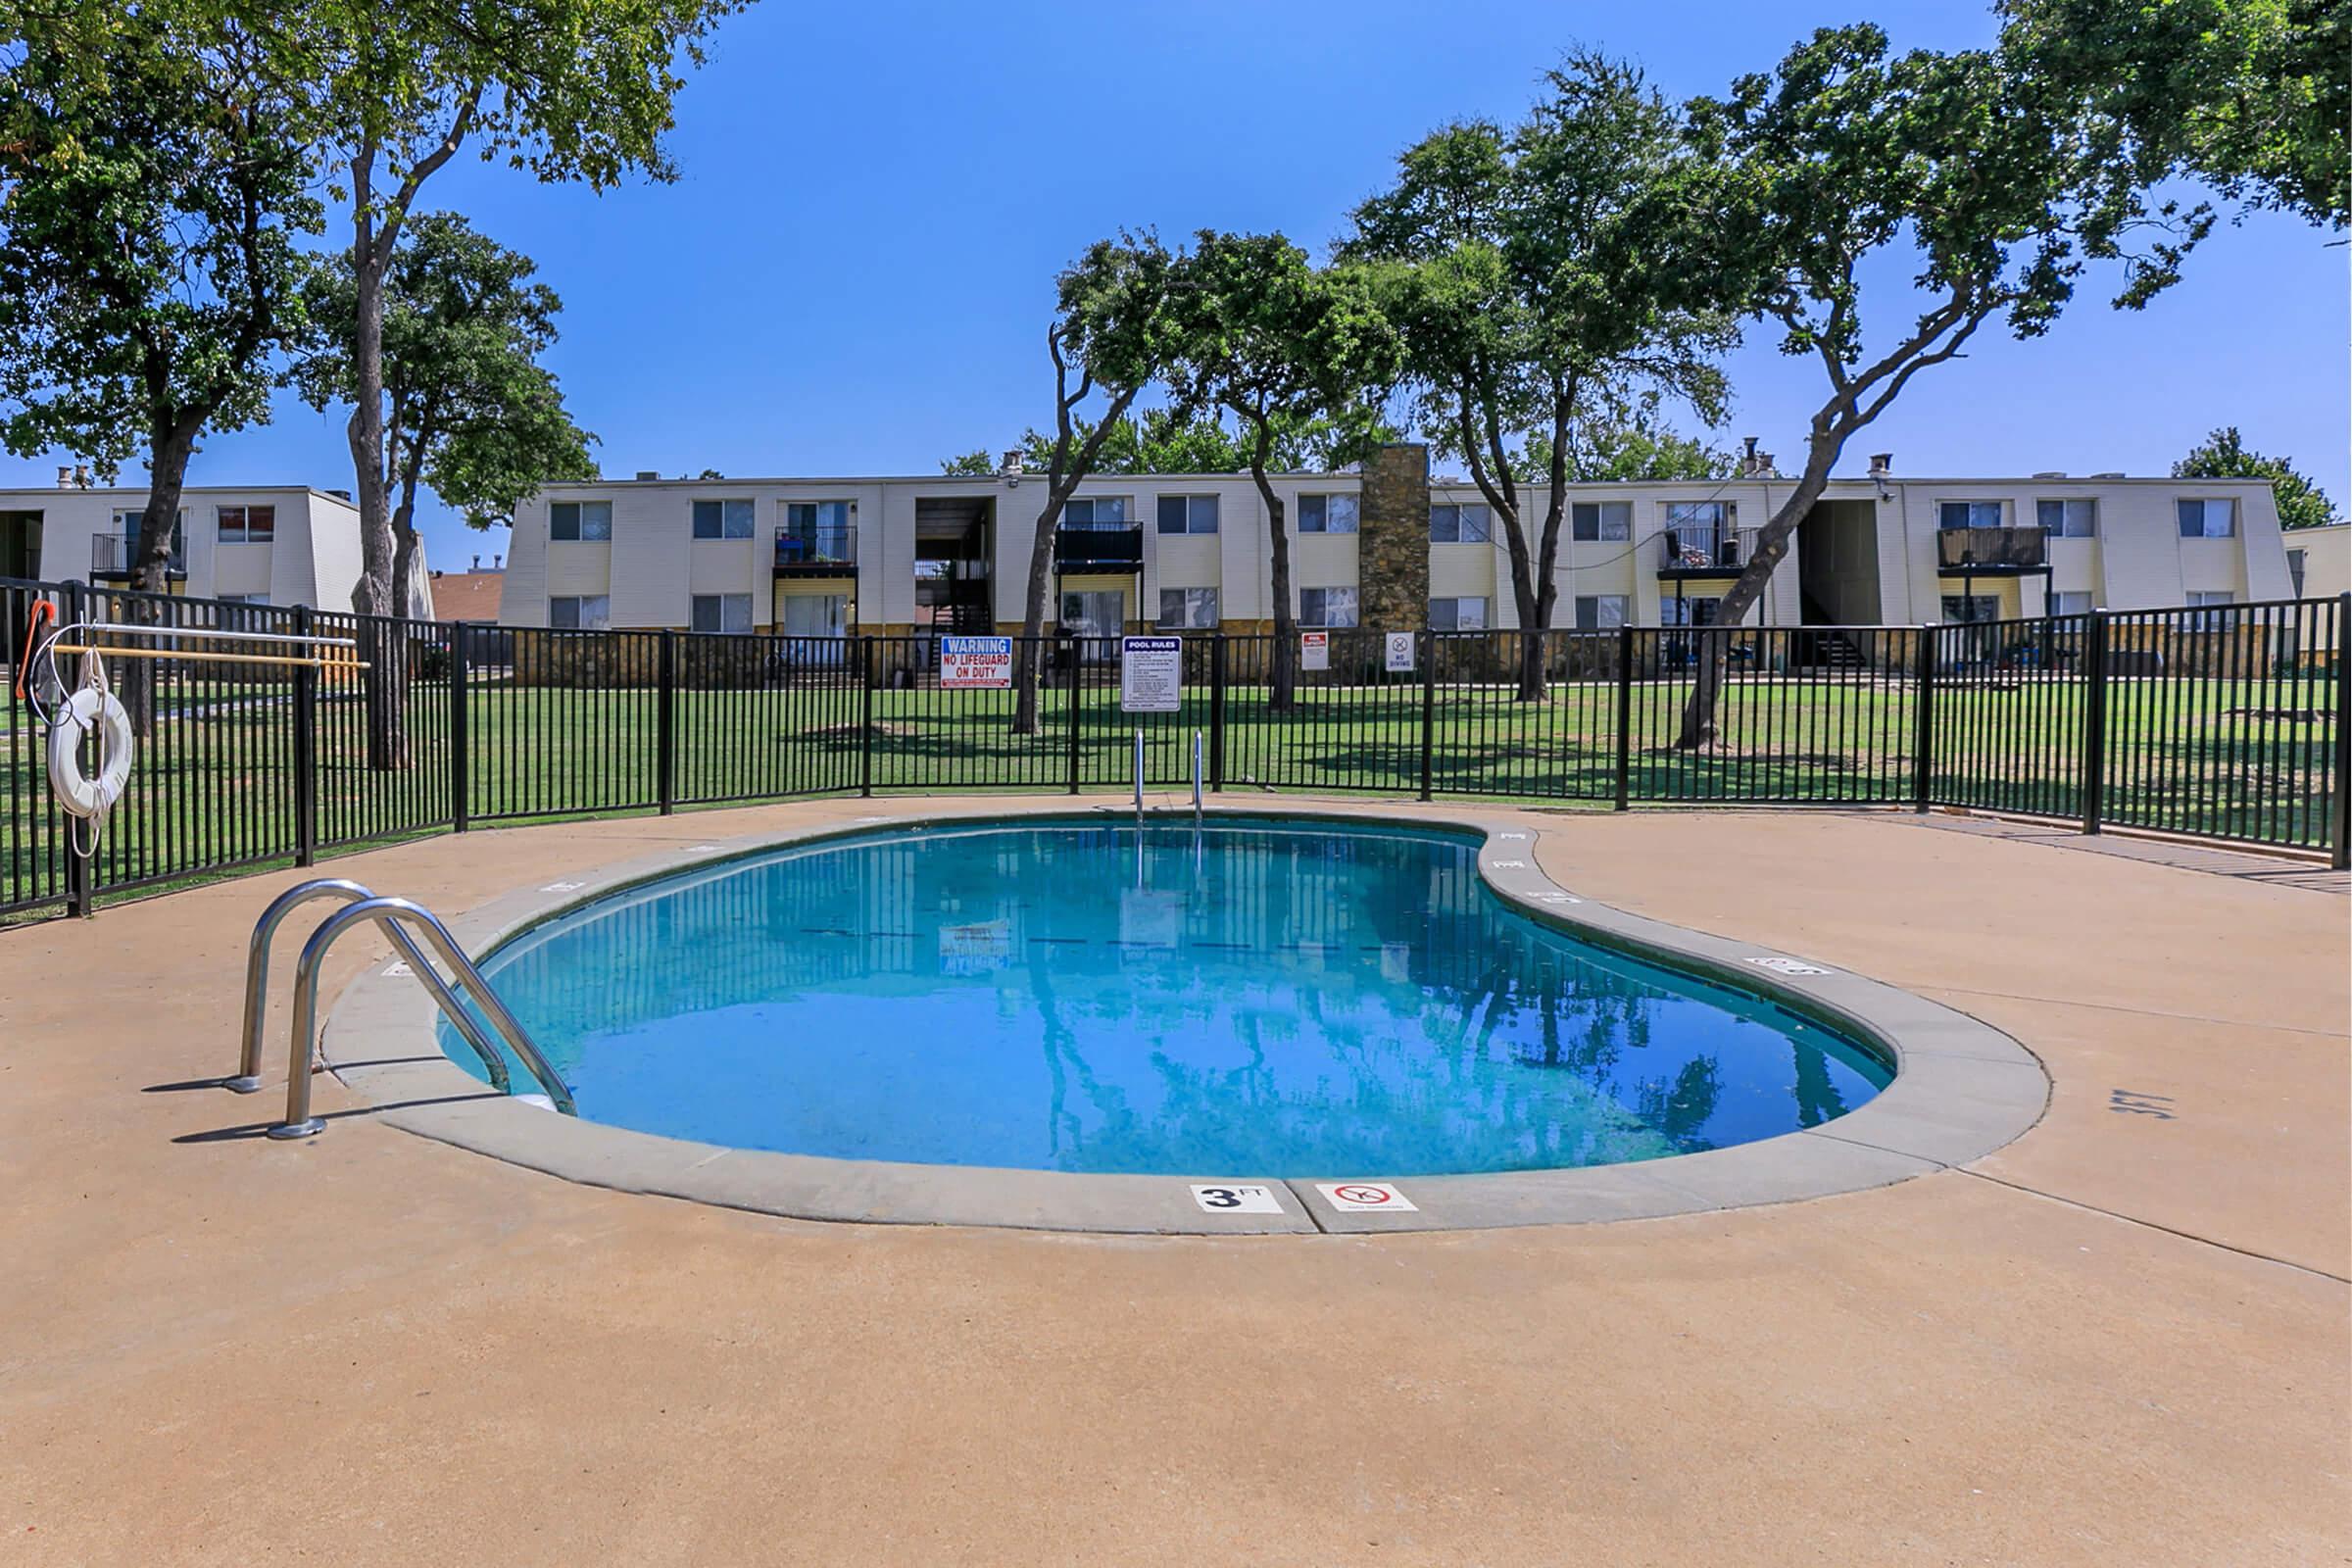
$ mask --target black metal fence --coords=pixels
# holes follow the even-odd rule
[[[101,896],[471,825],[842,794],[1118,790],[1132,783],[1134,735],[1143,734],[1148,787],[1189,787],[1196,734],[1210,790],[1355,792],[1594,804],[1807,804],[1974,808],[2330,852],[2341,866],[2347,851],[2343,599],[2133,612],[1929,627],[1618,628],[1596,631],[1417,632],[1396,651],[1382,632],[1332,630],[1316,655],[1295,654],[1290,701],[1275,701],[1275,642],[1267,635],[1186,634],[1175,712],[1124,712],[1118,639],[1012,639],[1014,659],[1042,667],[1034,723],[1016,729],[1014,692],[942,685],[936,640],[909,636],[838,638],[467,627],[0,579],[0,631],[17,661],[34,601],[49,599],[67,618],[355,639],[399,685],[403,766],[371,766],[365,682],[337,671],[153,661],[154,720],[92,861],[79,865],[46,781],[45,739],[26,702],[12,697],[0,727],[0,913],[87,907]],[[1711,732],[1682,745],[1685,712],[1704,663],[1719,657],[1724,670]]]

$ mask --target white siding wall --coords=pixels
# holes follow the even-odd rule
[[[773,604],[770,543],[789,501],[853,500],[859,542],[857,621],[868,627],[913,620],[916,500],[978,497],[993,504],[996,619],[1019,620],[1036,518],[1045,501],[1045,480],[1033,473],[1012,487],[996,477],[612,483],[559,486],[517,509],[502,618],[511,624],[545,625],[548,594],[610,593],[613,625],[685,626],[692,593],[751,593],[757,625],[768,625]],[[2183,603],[2187,591],[2221,589],[2253,599],[2286,595],[2285,560],[2267,487],[2249,481],[1892,479],[1883,500],[1872,480],[1835,480],[1827,498],[1875,516],[1881,618],[1895,625],[1938,617],[1949,582],[1936,564],[1936,504],[1943,499],[2001,500],[2010,524],[2033,524],[2037,499],[2089,496],[2099,503],[2097,538],[2051,541],[2056,590],[2089,592],[2100,606],[2122,609]],[[1270,541],[1263,505],[1249,476],[1111,476],[1087,481],[1080,496],[1124,496],[1144,534],[1145,569],[1134,587],[1142,619],[1155,617],[1160,588],[1216,587],[1227,621],[1269,619]],[[1623,500],[1632,506],[1631,539],[1577,541],[1563,518],[1555,625],[1570,626],[1578,595],[1623,595],[1638,623],[1655,623],[1677,585],[1657,575],[1667,505],[1681,500],[1728,501],[1742,534],[1759,529],[1790,490],[1787,479],[1580,486],[1568,500]],[[1357,536],[1297,532],[1298,495],[1354,491],[1354,475],[1285,475],[1275,481],[1291,521],[1293,587],[1360,586]],[[1432,594],[1488,597],[1494,626],[1516,623],[1507,555],[1498,520],[1490,545],[1432,545]],[[548,499],[608,499],[613,506],[613,542],[550,544],[546,537]],[[2215,541],[2179,539],[2173,502],[2182,494],[2230,494],[2240,500],[2238,535]],[[755,536],[747,541],[692,541],[692,502],[746,497],[755,501]],[[1217,535],[1159,535],[1155,505],[1163,493],[1219,497]],[[1800,623],[1802,564],[1794,544],[1752,619],[1771,625]],[[2044,608],[2038,579],[1980,579],[1979,592],[2001,593],[2006,607],[2029,614]],[[1539,489],[1524,494],[1533,550],[1545,500]],[[1689,598],[1719,596],[1730,579],[1704,578],[1682,585]],[[1472,486],[1437,485],[1433,501],[1480,501]],[[62,544],[86,562],[86,532]]]

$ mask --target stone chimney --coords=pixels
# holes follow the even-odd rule
[[[1413,442],[1384,445],[1362,465],[1358,546],[1359,624],[1364,628],[1398,631],[1422,629],[1428,620],[1430,498],[1428,447]]]

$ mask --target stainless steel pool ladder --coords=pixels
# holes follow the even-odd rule
[[[311,1062],[317,1028],[318,975],[327,950],[344,931],[366,922],[381,925],[411,970],[479,1058],[495,1092],[511,1093],[511,1080],[503,1055],[405,926],[416,927],[476,1003],[507,1045],[531,1073],[558,1111],[577,1115],[569,1091],[518,1022],[435,915],[411,900],[379,897],[363,885],[347,879],[318,879],[298,885],[272,902],[257,922],[249,944],[239,1068],[222,1086],[242,1094],[259,1090],[270,941],[284,917],[303,903],[328,898],[342,899],[347,905],[319,925],[305,944],[297,965],[285,1119],[268,1131],[272,1139],[304,1139],[323,1130],[324,1121],[310,1114]]]

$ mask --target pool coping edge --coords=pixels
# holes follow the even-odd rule
[[[1700,1153],[1587,1168],[1392,1178],[1373,1172],[1344,1172],[1330,1181],[1392,1182],[1417,1205],[1411,1212],[1341,1211],[1312,1180],[1227,1172],[1191,1176],[1092,1174],[840,1159],[710,1146],[564,1116],[491,1092],[439,1053],[431,999],[391,961],[378,961],[342,991],[330,1014],[321,1049],[332,1071],[384,1121],[405,1131],[573,1182],[802,1219],[1141,1234],[1384,1233],[1655,1218],[1836,1196],[1969,1163],[2008,1144],[2040,1120],[2051,1089],[2041,1062],[2013,1038],[1959,1010],[1824,962],[1640,915],[1584,898],[1544,874],[1533,854],[1539,840],[1573,837],[1574,827],[1448,808],[1412,809],[1284,801],[1221,803],[1211,815],[1302,818],[1478,833],[1480,878],[1512,911],[1595,944],[1743,990],[1871,1044],[1895,1064],[1895,1079],[1869,1102],[1819,1127]],[[992,802],[865,814],[658,851],[496,897],[448,921],[460,945],[475,956],[567,911],[652,882],[786,848],[917,824],[1105,816],[1124,820],[1133,808],[1061,802]],[[1291,1195],[1280,1214],[1213,1214],[1195,1201],[1192,1186],[1247,1182]],[[1189,809],[1152,811],[1157,821],[1190,817]]]

